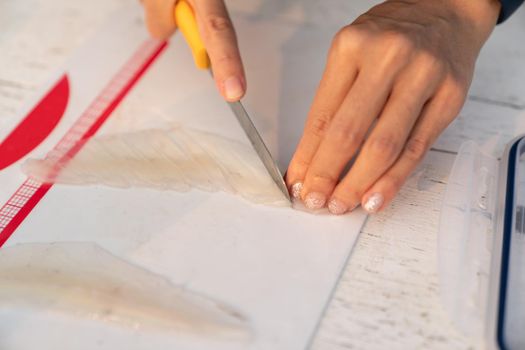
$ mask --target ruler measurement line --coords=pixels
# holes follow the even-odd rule
[[[165,48],[168,43],[155,40],[146,40],[101,91],[94,100],[80,116],[52,150],[46,155],[46,159],[57,160],[62,165],[78,153],[87,140],[97,132],[115,109]],[[51,188],[53,184],[44,184],[28,177],[0,209],[0,248],[6,242]]]

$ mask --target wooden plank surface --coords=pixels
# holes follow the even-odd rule
[[[454,155],[463,140],[474,139],[498,156],[511,137],[525,131],[525,47],[522,42],[525,31],[525,9],[521,9],[511,20],[499,27],[485,47],[479,60],[468,101],[460,116],[443,135],[393,203],[385,212],[369,218],[345,270],[312,346],[315,349],[407,349],[411,348],[454,349],[472,348],[474,343],[457,332],[450,323],[440,303],[436,256],[437,228],[442,197]],[[3,28],[0,39],[0,126],[15,114],[58,66],[105,20],[106,16],[129,0],[94,0],[89,2],[57,0],[0,0],[0,19]],[[300,22],[323,31],[332,32],[372,5],[375,1],[253,0],[229,0],[233,12],[265,18],[278,18],[283,21]]]

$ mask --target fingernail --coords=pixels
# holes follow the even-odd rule
[[[291,188],[291,194],[294,199],[299,199],[300,197],[303,186],[303,183],[301,182],[296,182],[298,183],[294,183]]]
[[[311,192],[306,195],[304,202],[305,206],[309,209],[319,209],[323,207],[326,201],[326,198],[324,194],[317,192]]]
[[[374,193],[368,198],[363,207],[366,211],[370,213],[374,213],[378,211],[383,204],[384,200],[384,198],[382,194],[378,193]]]
[[[227,99],[232,100],[237,100],[241,98],[243,94],[243,87],[240,80],[236,77],[228,77],[224,82],[224,89]]]
[[[328,209],[332,214],[339,215],[343,214],[347,212],[348,208],[343,202],[335,198],[333,198],[329,201],[328,205]]]

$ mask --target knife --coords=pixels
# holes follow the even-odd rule
[[[251,143],[272,179],[287,199],[291,201],[290,196],[282,175],[276,163],[241,102],[227,102]],[[205,47],[199,33],[197,24],[192,7],[184,0],[180,0],[176,2],[174,9],[174,17],[178,28],[181,32],[192,52],[195,64],[199,69],[208,69],[213,77],[210,61]]]

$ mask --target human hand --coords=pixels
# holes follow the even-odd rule
[[[308,208],[315,209],[326,206],[334,214],[342,214],[353,209],[360,204],[369,212],[377,212],[390,202],[438,136],[457,115],[462,107],[472,78],[475,62],[481,48],[496,24],[500,6],[498,0],[391,0],[374,7],[338,32],[334,39],[328,55],[326,67],[308,116],[303,134],[287,172],[286,180],[292,195],[303,200]],[[356,154],[355,161],[347,174],[340,179],[345,168]]]
[[[223,97],[229,101],[237,101],[244,95],[246,88],[246,83],[244,71],[238,47],[235,31],[223,0],[186,0],[193,8],[201,36],[209,56],[213,69],[214,76],[217,87]],[[174,9],[176,0],[141,0],[145,10],[147,27],[151,35],[160,39],[166,39],[173,34],[176,29],[176,25],[174,17]]]

